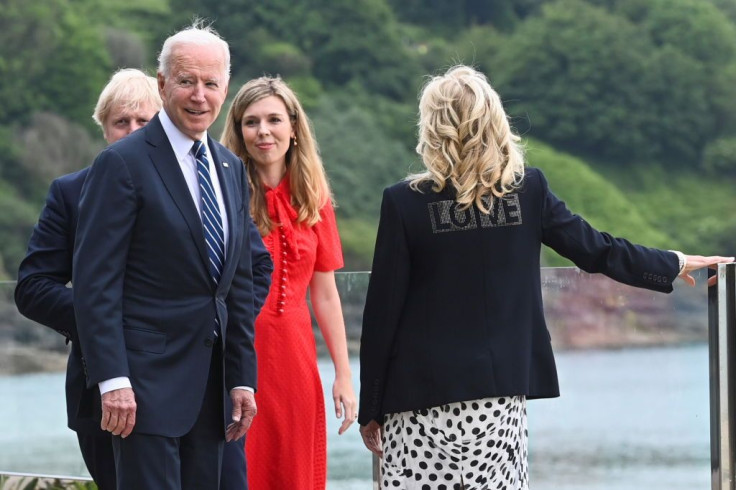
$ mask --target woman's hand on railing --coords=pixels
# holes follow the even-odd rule
[[[689,255],[685,255],[685,264],[678,277],[684,280],[689,286],[696,286],[696,280],[689,274],[694,271],[706,267],[713,269],[716,269],[718,264],[723,263],[729,263],[734,262],[734,257],[711,256]],[[708,286],[712,286],[716,284],[717,276],[714,276],[708,279]]]
[[[375,420],[371,420],[368,424],[360,427],[360,433],[363,439],[365,446],[373,453],[379,457],[382,457],[382,428]]]

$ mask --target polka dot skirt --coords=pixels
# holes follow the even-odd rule
[[[384,455],[381,466],[381,488],[407,490],[528,490],[526,398],[522,397],[503,397],[453,403],[422,410],[389,414],[385,416],[382,442]]]

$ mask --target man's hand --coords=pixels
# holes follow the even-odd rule
[[[102,412],[101,429],[110,432],[114,435],[119,435],[124,438],[131,434],[136,422],[136,414],[137,406],[135,400],[135,396],[132,388],[123,388],[104,393],[101,398],[102,402]]]
[[[226,441],[228,442],[242,438],[248,430],[257,412],[257,409],[254,395],[251,391],[242,389],[234,389],[230,391],[233,408],[232,417],[233,422],[229,424],[226,430]]]

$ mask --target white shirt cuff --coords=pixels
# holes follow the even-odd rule
[[[110,391],[125,388],[133,388],[128,377],[118,377],[102,381],[98,384],[101,395]]]
[[[256,392],[255,391],[252,387],[246,386],[237,386],[231,389],[234,390],[239,389],[249,391],[252,393]]]
[[[687,260],[685,254],[679,251],[675,250],[670,250],[670,252],[674,253],[677,255],[678,259],[678,265],[679,267],[678,276],[682,273],[684,269],[687,264]]]

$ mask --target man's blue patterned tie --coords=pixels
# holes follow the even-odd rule
[[[195,157],[197,165],[197,171],[201,197],[201,211],[204,233],[210,265],[210,271],[215,284],[218,284],[222,273],[224,261],[224,234],[220,211],[210,174],[209,163],[206,156],[205,147],[202,141],[196,141],[193,146],[192,151]],[[219,336],[220,323],[215,317],[215,336]]]
[[[224,235],[220,211],[210,174],[209,163],[206,156],[204,144],[200,141],[196,141],[192,149],[197,163],[197,168],[201,197],[201,214],[210,265],[211,275],[215,283],[219,283],[224,263]]]

